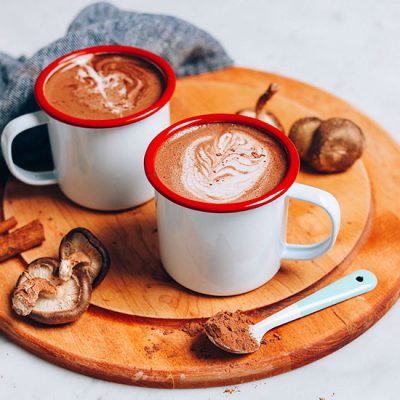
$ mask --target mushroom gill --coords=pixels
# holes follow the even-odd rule
[[[28,316],[32,319],[45,324],[61,324],[74,321],[81,316],[84,311],[88,308],[91,295],[91,282],[87,266],[82,266],[75,268],[69,280],[65,282],[59,279],[57,274],[58,262],[56,259],[48,258],[41,258],[32,262],[21,275],[12,296],[12,307],[17,314],[23,316]]]
[[[62,280],[66,281],[71,277],[73,269],[79,265],[87,265],[89,274],[92,282],[93,287],[97,286],[104,278],[109,268],[110,260],[108,253],[104,245],[88,230],[84,228],[78,227],[66,234],[61,243],[59,253],[60,262],[59,275]]]

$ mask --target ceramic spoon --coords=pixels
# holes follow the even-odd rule
[[[303,317],[341,302],[373,290],[377,284],[377,278],[373,273],[367,270],[358,270],[336,281],[320,290],[253,325],[249,325],[250,334],[257,340],[259,346],[264,335],[273,328]],[[221,343],[217,343],[211,336],[207,335],[212,343],[218,347],[228,352],[239,354],[245,354],[248,352],[240,352],[227,347]]]

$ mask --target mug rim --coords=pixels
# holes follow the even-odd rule
[[[152,141],[147,148],[144,159],[144,166],[146,175],[149,181],[156,191],[171,201],[177,204],[187,208],[199,211],[215,213],[228,213],[244,211],[260,207],[273,201],[282,196],[293,184],[298,174],[300,166],[300,161],[298,153],[293,143],[283,132],[271,125],[263,121],[253,118],[236,114],[229,114],[218,113],[214,114],[208,114],[191,117],[177,122],[159,133]],[[288,164],[286,175],[275,188],[260,197],[240,202],[228,203],[210,203],[202,201],[193,200],[178,194],[166,186],[158,177],[155,172],[155,160],[157,152],[162,143],[175,134],[190,127],[208,123],[217,123],[224,122],[239,123],[265,131],[280,143],[286,153]]]
[[[42,70],[35,83],[34,92],[36,100],[42,110],[52,117],[67,124],[81,127],[92,128],[109,128],[127,125],[145,119],[158,111],[167,104],[173,94],[176,84],[176,77],[172,68],[168,62],[161,57],[147,50],[135,47],[122,45],[102,45],[79,49],[59,57]],[[112,119],[95,120],[75,117],[63,112],[52,106],[46,98],[44,91],[45,85],[57,67],[79,56],[89,54],[100,54],[103,53],[115,53],[132,55],[145,60],[153,65],[162,73],[165,87],[161,96],[154,104],[142,111],[123,117]]]

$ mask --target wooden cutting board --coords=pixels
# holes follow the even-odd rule
[[[38,216],[45,225],[47,241],[40,247],[23,254],[23,259],[14,259],[0,265],[0,329],[22,346],[44,358],[73,370],[104,379],[131,384],[165,387],[199,387],[237,383],[281,373],[313,361],[339,348],[359,335],[380,318],[400,295],[399,238],[400,207],[398,203],[400,154],[398,147],[380,127],[347,104],[331,95],[305,84],[275,75],[239,68],[230,69],[179,80],[172,104],[173,121],[192,115],[211,112],[232,112],[251,105],[271,81],[279,83],[282,89],[271,102],[270,107],[281,119],[286,131],[298,117],[313,115],[322,117],[339,116],[350,118],[362,127],[367,137],[368,147],[365,156],[346,173],[331,175],[319,175],[302,172],[298,180],[330,191],[337,197],[342,209],[342,228],[336,245],[328,254],[316,260],[304,262],[285,262],[274,279],[255,291],[239,296],[220,298],[199,295],[183,288],[171,280],[162,268],[158,258],[156,225],[153,202],[129,211],[118,213],[104,213],[85,210],[66,200],[56,187],[30,187],[11,179],[8,183],[3,200],[4,216],[16,215],[21,224]],[[112,267],[106,279],[95,291],[89,311],[77,323],[53,328],[28,323],[13,315],[9,306],[9,295],[26,262],[40,256],[56,255],[60,239],[71,227],[82,225],[92,230],[105,242],[111,253]],[[210,345],[202,334],[191,337],[187,332],[187,323],[199,321],[222,309],[247,311],[257,320],[358,268],[368,268],[378,276],[379,284],[374,291],[277,329],[266,336],[266,344],[255,354],[243,357],[226,354]],[[308,243],[318,240],[328,233],[328,218],[317,208],[301,202],[292,202],[289,212],[288,241]]]
[[[222,298],[198,295],[185,289],[174,282],[164,270],[159,260],[154,201],[133,210],[117,213],[90,211],[80,207],[67,200],[56,186],[37,187],[25,185],[15,180],[10,181],[7,187],[4,200],[4,216],[17,215],[20,223],[28,222],[33,218],[38,218],[44,223],[47,240],[42,246],[23,255],[24,261],[29,262],[44,255],[57,256],[60,238],[71,229],[77,226],[85,226],[101,238],[109,250],[112,261],[112,267],[104,282],[93,294],[92,304],[110,310],[132,315],[158,318],[201,318],[208,317],[222,309],[234,311],[240,309],[247,311],[275,303],[306,288],[319,280],[348,257],[362,236],[369,217],[371,205],[371,191],[367,174],[363,162],[359,162],[345,174],[318,175],[301,171],[298,181],[325,189],[334,194],[340,203],[342,211],[341,231],[335,246],[329,253],[316,260],[305,262],[285,262],[274,279],[260,288],[244,295]],[[256,86],[244,85],[213,79],[202,79],[197,77],[180,80],[172,104],[172,120],[176,121],[189,116],[213,112],[233,112],[255,104],[256,99],[271,80],[265,78],[260,80]],[[288,232],[288,242],[309,243],[321,240],[329,234],[330,221],[322,209],[305,202],[291,202]],[[315,115],[316,111],[292,100],[285,92],[287,85],[282,84],[282,90],[271,102],[271,107],[282,120],[287,131],[295,120],[306,115]],[[357,193],[357,202],[354,202],[354,193]]]

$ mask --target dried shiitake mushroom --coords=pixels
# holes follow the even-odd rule
[[[28,265],[27,269],[22,274],[18,280],[14,291],[12,295],[12,308],[18,315],[27,316],[36,321],[47,324],[62,324],[74,321],[82,315],[88,308],[92,290],[91,281],[87,266],[82,265],[74,269],[70,279],[67,281],[60,280],[58,276],[58,260],[51,258],[39,258]]]
[[[316,117],[306,117],[296,121],[291,128],[289,133],[289,137],[295,145],[299,153],[301,159],[306,162],[314,169],[321,172],[340,172],[349,168],[362,154],[365,148],[365,138],[361,129],[354,123],[348,119],[338,118],[333,118],[323,121]]]
[[[64,281],[68,280],[71,276],[75,267],[81,265],[87,265],[92,284],[93,287],[97,286],[104,278],[110,266],[110,259],[107,251],[100,241],[88,230],[82,227],[78,227],[70,231],[63,239],[60,245],[59,252],[60,263],[59,272],[59,277]]]
[[[75,228],[64,237],[59,247],[59,260],[52,258],[40,258],[29,264],[18,280],[11,300],[13,309],[18,315],[27,316],[36,321],[47,324],[61,324],[75,321],[88,307],[91,296],[92,288],[103,280],[110,266],[110,260],[107,250],[102,244],[91,232],[84,228]]]
[[[289,137],[293,142],[298,152],[301,159],[307,161],[308,153],[312,143],[314,135],[316,131],[319,127],[322,121],[316,117],[306,117],[298,120],[293,124],[291,128],[289,133]]]
[[[256,104],[255,109],[244,109],[237,112],[236,114],[247,116],[259,119],[269,124],[274,126],[283,132],[284,132],[283,126],[277,117],[271,112],[265,109],[267,103],[275,93],[279,90],[279,86],[275,83],[271,83],[268,88],[258,99]]]

